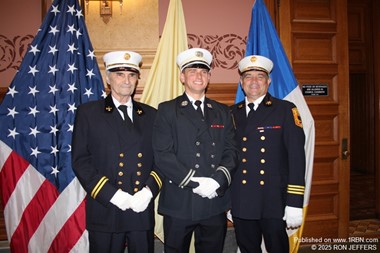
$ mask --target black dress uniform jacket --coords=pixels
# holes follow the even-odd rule
[[[160,104],[154,126],[153,145],[157,167],[165,179],[159,200],[158,213],[182,219],[197,221],[222,213],[230,208],[230,193],[228,188],[237,164],[237,149],[231,115],[227,106],[205,97],[204,106],[205,119],[202,121],[187,96],[183,94],[175,99]],[[193,177],[212,177],[221,185],[217,192],[219,196],[213,199],[203,198],[191,191],[199,185],[189,179]]]
[[[303,208],[305,164],[305,153],[304,149],[305,137],[300,116],[296,107],[293,103],[275,98],[268,93],[255,111],[247,119],[245,100],[231,107],[236,128],[236,135],[241,151],[241,160],[232,185],[232,215],[242,219],[283,218],[285,205]]]
[[[132,195],[147,185],[152,192],[153,198],[157,195],[162,184],[159,176],[156,171],[152,170],[154,165],[153,152],[151,143],[153,123],[157,110],[147,105],[133,101],[133,119],[134,129],[128,129],[120,114],[109,95],[106,99],[87,103],[79,106],[77,111],[73,136],[72,152],[73,156],[73,168],[79,180],[87,193],[86,204],[86,215],[87,229],[104,232],[122,232],[140,230],[148,230],[154,228],[154,199],[144,212],[136,213],[129,209],[123,211],[113,205],[110,200],[119,188]]]

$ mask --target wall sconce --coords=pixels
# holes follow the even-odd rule
[[[88,12],[89,6],[89,2],[92,1],[96,1],[100,2],[100,12],[99,10],[100,16],[103,20],[103,22],[107,24],[112,16],[112,3],[113,1],[117,1],[119,2],[120,10],[120,15],[122,15],[123,0],[85,0],[86,4],[86,8]]]

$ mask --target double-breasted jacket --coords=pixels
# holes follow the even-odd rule
[[[217,102],[206,97],[204,103],[204,121],[197,113],[185,93],[175,99],[160,104],[154,126],[153,141],[154,154],[158,169],[165,178],[160,196],[158,210],[161,214],[183,219],[194,220],[201,220],[222,213],[230,208],[230,193],[229,188],[233,174],[236,169],[238,155],[231,115],[228,106]],[[218,197],[212,199],[204,198],[192,192],[193,188],[197,187],[198,183],[191,181],[191,177],[211,177],[219,183],[220,187],[217,191]]]
[[[154,163],[152,145],[152,132],[156,109],[147,105],[133,101],[133,129],[128,128],[114,104],[110,94],[106,99],[87,103],[78,107],[75,120],[72,147],[73,167],[76,175],[87,193],[86,204],[86,215],[87,229],[108,232],[121,232],[137,230],[146,230],[154,228],[154,201],[152,201],[144,212],[136,213],[129,209],[123,211],[109,202],[118,189],[125,191],[132,195],[147,185],[155,197],[158,193],[162,184],[159,174],[154,169]]]
[[[285,205],[302,208],[305,182],[305,153],[304,149],[305,137],[300,116],[296,107],[293,103],[273,97],[268,93],[255,111],[253,111],[247,118],[245,101],[231,106],[236,132],[236,136],[241,155],[239,165],[232,184],[232,215],[242,219],[283,218]]]

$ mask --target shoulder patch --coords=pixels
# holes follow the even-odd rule
[[[295,125],[296,125],[301,128],[303,128],[301,117],[299,113],[297,108],[295,107],[291,109],[293,110],[292,111],[294,119]]]

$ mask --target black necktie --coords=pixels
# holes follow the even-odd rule
[[[202,102],[200,100],[196,100],[194,103],[197,107],[197,109],[196,110],[203,120],[203,113],[201,107]]]
[[[124,118],[124,123],[125,121],[128,127],[132,127],[133,125],[133,124],[129,116],[128,115],[127,110],[127,106],[125,105],[120,105],[118,108],[123,112]]]
[[[249,114],[248,112],[248,117],[251,115],[253,115],[254,110],[255,112],[254,107],[254,103],[249,103],[248,106],[250,109]]]

